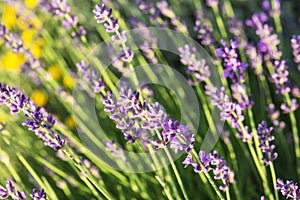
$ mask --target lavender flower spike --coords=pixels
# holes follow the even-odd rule
[[[274,144],[270,144],[275,138],[271,133],[273,129],[273,127],[267,128],[267,125],[265,121],[262,121],[258,126],[257,133],[258,131],[258,138],[260,142],[259,148],[260,148],[265,155],[262,159],[267,165],[270,165],[277,157],[278,155],[275,151],[274,153],[275,146]]]
[[[114,33],[116,34],[112,36],[113,42],[114,40],[117,44],[121,44],[121,48],[122,54],[121,52],[120,56],[124,62],[130,62],[132,59],[134,55],[133,51],[130,48],[126,47],[125,43],[127,39],[126,34],[122,33],[122,35],[119,31],[120,27],[118,23],[118,19],[112,17],[112,12],[113,10],[111,8],[107,9],[105,4],[100,5],[96,5],[95,10],[94,8],[93,12],[95,15],[95,19],[98,21],[96,22],[101,24],[104,23],[104,26],[106,30],[106,32],[110,33]]]
[[[185,168],[189,165],[193,165],[195,173],[213,171],[215,181],[216,180],[222,180],[223,184],[218,188],[223,191],[227,191],[229,189],[229,185],[236,182],[235,181],[234,176],[234,172],[228,167],[227,163],[224,159],[223,157],[219,157],[217,151],[215,151],[211,154],[212,153],[205,153],[204,151],[200,151],[199,153],[199,157],[201,164],[197,163],[192,160],[192,157],[189,153],[186,158],[183,162]]]
[[[23,126],[27,126],[29,130],[33,132],[40,138],[45,141],[45,145],[50,147],[57,151],[63,147],[65,143],[64,139],[61,138],[53,129],[54,123],[55,125],[55,120],[51,114],[44,109],[39,107],[32,101],[28,98],[19,90],[13,87],[7,86],[0,82],[0,105],[5,105],[10,108],[11,114],[16,114],[22,111],[27,119],[26,121],[22,123]]]
[[[280,191],[284,197],[291,199],[299,200],[300,198],[300,189],[299,191],[298,187],[293,181],[289,180],[287,180],[284,184],[284,181],[278,177],[276,185],[276,189]]]
[[[298,65],[297,67],[300,72],[300,35],[296,35],[298,36],[293,36],[291,40],[291,44],[293,51],[294,58],[294,62]]]
[[[34,200],[47,200],[47,197],[45,192],[44,189],[42,189],[39,191],[36,189],[34,189],[32,194],[30,194],[30,197]]]
[[[8,199],[10,196],[12,199],[21,200],[25,200],[26,198],[26,193],[24,192],[22,192],[15,190],[14,184],[12,180],[10,179],[9,178],[6,182],[6,187],[2,187],[0,184],[0,198],[3,199]]]

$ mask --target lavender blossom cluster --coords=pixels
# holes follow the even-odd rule
[[[51,14],[54,18],[59,19],[60,19],[63,27],[68,30],[72,30],[71,36],[73,37],[75,45],[79,45],[77,40],[86,35],[87,32],[84,26],[78,25],[79,21],[78,22],[78,17],[75,15],[70,13],[71,10],[67,3],[67,0],[41,0],[39,3],[40,8]]]
[[[95,19],[96,19],[98,23],[102,24],[103,22],[105,28],[108,33],[114,33],[116,34],[112,36],[112,40],[117,44],[121,44],[121,49],[122,53],[118,56],[125,62],[130,62],[134,56],[134,52],[128,47],[127,48],[125,44],[127,40],[127,37],[125,32],[120,33],[119,30],[120,26],[118,23],[118,18],[113,18],[112,16],[112,12],[113,10],[111,8],[107,9],[105,4],[100,5],[96,5],[96,7],[93,11],[95,15]]]
[[[7,199],[10,197],[15,200],[26,200],[26,192],[15,189],[15,185],[13,181],[10,179],[9,178],[6,182],[6,187],[0,186],[0,198],[3,199]],[[47,200],[47,196],[43,188],[39,192],[37,189],[33,189],[33,193],[31,194],[30,195],[31,199],[36,200]]]
[[[61,136],[54,131],[53,127],[55,123],[55,119],[52,114],[48,113],[45,109],[38,107],[33,101],[26,97],[24,93],[17,89],[13,87],[0,83],[0,105],[6,105],[10,110],[11,114],[16,114],[22,111],[27,120],[21,124],[24,126],[29,128],[28,129],[36,134],[40,138],[44,141],[45,145],[51,147],[56,151],[62,148],[65,144],[65,140],[61,138]]]
[[[110,118],[116,123],[116,127],[122,131],[126,140],[132,143],[134,143],[138,138],[146,148],[150,143],[158,148],[163,147],[170,143],[170,147],[176,151],[182,150],[189,152],[193,147],[195,141],[195,137],[193,133],[191,133],[189,126],[180,125],[177,120],[169,119],[163,107],[157,102],[153,104],[149,103],[145,100],[139,100],[140,94],[139,92],[134,93],[130,87],[123,85],[119,93],[119,99],[115,100],[111,92],[107,92],[107,97],[102,100],[106,111],[110,114]]]
[[[278,155],[275,151],[274,153],[275,145],[270,143],[276,138],[272,135],[272,133],[273,127],[267,127],[267,123],[264,121],[259,124],[257,129],[258,135],[258,139],[260,140],[260,144],[259,147],[265,155],[266,156],[261,159],[268,165],[271,164],[278,156]]]
[[[293,181],[289,180],[287,180],[284,184],[284,181],[278,177],[276,185],[276,189],[280,191],[284,197],[296,200],[299,200],[300,198],[300,190],[296,184]]]
[[[234,171],[233,171],[228,167],[227,163],[223,157],[219,157],[217,150],[212,153],[205,153],[204,151],[200,151],[199,154],[200,163],[196,162],[194,162],[191,154],[188,154],[186,158],[182,163],[182,165],[183,163],[185,168],[190,165],[194,167],[194,170],[196,173],[213,171],[215,181],[216,180],[221,180],[223,184],[219,188],[220,190],[225,191],[229,189],[229,185],[235,183],[234,175]]]

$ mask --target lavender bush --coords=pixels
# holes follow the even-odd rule
[[[106,0],[75,1],[61,0],[2,0],[0,4],[1,21],[0,28],[0,199],[32,199],[36,200],[91,199],[264,199],[272,200],[287,199],[300,199],[300,155],[299,124],[300,27],[299,2],[295,0],[285,1],[280,0],[246,1],[231,0],[189,0],[185,1],[165,0],[110,1]]]

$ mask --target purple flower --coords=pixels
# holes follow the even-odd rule
[[[289,86],[289,81],[288,77],[289,75],[287,61],[283,60],[283,61],[276,60],[274,63],[274,73],[271,75],[276,87],[277,87],[277,91],[275,91],[279,94],[282,94],[289,93],[291,90]]]
[[[278,155],[275,151],[274,153],[275,145],[270,143],[276,138],[271,134],[273,127],[267,128],[267,123],[264,121],[262,121],[258,126],[257,130],[258,134],[258,138],[260,142],[259,148],[261,149],[265,156],[261,159],[268,165],[271,164],[277,157]]]
[[[219,186],[220,190],[225,191],[229,189],[229,184],[235,183],[234,176],[234,172],[228,167],[227,163],[224,159],[223,157],[219,157],[217,151],[215,151],[211,154],[212,153],[205,153],[204,151],[200,151],[199,153],[199,157],[201,164],[197,163],[194,162],[191,155],[189,153],[186,158],[182,163],[182,165],[183,163],[185,168],[189,165],[193,165],[195,173],[213,171],[215,181],[216,180],[222,180],[223,185]]]
[[[207,46],[214,45],[216,40],[212,34],[213,33],[213,29],[211,25],[212,24],[207,24],[210,22],[205,21],[199,17],[197,17],[197,20],[195,22],[194,31],[197,32],[198,36],[197,36],[200,41],[202,45]]]
[[[10,179],[9,178],[6,182],[6,186],[4,187],[0,185],[0,199],[8,199],[10,196],[11,198],[9,199],[17,200],[26,200],[26,192],[22,191],[19,191],[15,189],[15,183]],[[38,199],[39,200],[46,200],[46,198],[42,199]],[[36,200],[38,200],[37,199],[33,199]]]
[[[224,77],[226,78],[230,78],[233,82],[234,83],[244,83],[245,81],[245,77],[244,73],[248,66],[245,62],[241,62],[238,57],[238,55],[236,51],[239,45],[237,41],[233,40],[230,40],[230,45],[227,45],[225,40],[221,40],[221,43],[223,47],[216,50],[216,54],[218,57],[223,59],[223,64],[225,68],[224,73]]]
[[[231,123],[232,128],[236,128],[239,132],[237,136],[243,140],[243,142],[247,142],[251,140],[253,136],[253,133],[249,133],[248,128],[247,126],[241,126],[242,122],[244,121],[244,117],[242,112],[245,108],[244,104],[232,102],[229,97],[225,93],[225,88],[223,87],[219,89],[215,88],[209,89],[207,86],[206,90],[206,94],[210,96],[211,96],[211,102],[213,105],[218,107],[221,112],[220,115],[222,121],[226,121],[226,120]]]
[[[294,62],[298,65],[298,69],[300,72],[300,35],[296,35],[298,36],[293,36],[291,40],[291,44],[293,51],[294,58]],[[1,36],[1,32],[0,34]]]
[[[254,73],[258,76],[262,76],[263,74],[263,70],[262,66],[263,60],[263,56],[261,52],[257,50],[255,46],[251,44],[248,44],[246,48],[246,53],[250,61],[251,65],[251,67],[254,69]]]
[[[43,139],[46,145],[52,148],[57,151],[64,146],[65,142],[60,136],[53,131],[53,127],[55,123],[53,116],[44,109],[39,107],[32,101],[28,98],[19,90],[13,87],[7,86],[0,82],[0,105],[4,104],[9,107],[12,114],[16,114],[22,111],[27,119],[26,121],[22,123],[23,126],[27,126],[30,131],[34,132],[39,138]],[[47,130],[45,132],[44,128]]]
[[[283,53],[279,50],[278,45],[280,44],[280,40],[279,40],[277,35],[273,33],[273,29],[267,24],[268,18],[266,14],[264,13],[258,13],[260,14],[256,14],[252,15],[252,18],[247,20],[246,24],[251,27],[256,31],[256,35],[259,36],[260,40],[258,44],[258,49],[262,54],[267,55],[267,59],[270,60],[279,60],[282,54]]]
[[[79,87],[83,90],[85,90],[90,96],[94,96],[92,95],[102,92],[105,86],[105,85],[102,79],[99,77],[98,76],[96,71],[92,69],[93,68],[84,61],[80,61],[82,62],[76,64],[76,66],[78,70],[78,77]]]
[[[196,80],[196,82],[205,82],[210,76],[211,75],[209,67],[206,65],[206,61],[204,59],[198,60],[197,61],[196,54],[196,48],[192,48],[190,45],[186,45],[184,46],[179,48],[178,50],[180,54],[180,60],[182,64],[187,66],[188,68],[187,72],[193,76]],[[193,80],[190,80],[191,83],[195,84]]]
[[[276,189],[280,191],[284,197],[288,198],[293,199],[299,200],[300,198],[300,189],[299,191],[298,187],[293,181],[289,180],[287,180],[284,184],[284,181],[278,177],[276,185]]]
[[[212,7],[217,6],[219,2],[219,0],[206,0],[206,2],[207,6]]]
[[[127,159],[124,153],[124,149],[120,147],[117,146],[114,140],[110,141],[105,142],[105,150],[111,153],[113,157],[119,158],[124,162],[126,163],[127,161]]]
[[[270,104],[266,109],[268,114],[268,117],[272,122],[275,127],[283,129],[285,127],[285,123],[283,121],[279,121],[280,112],[277,110],[276,109],[274,104]]]
[[[112,17],[112,8],[108,9],[107,10],[106,5],[102,4],[102,6],[98,5],[97,4],[93,12],[95,14],[95,18],[97,21],[97,23],[104,23],[104,26],[106,30],[106,32],[110,33],[114,33],[116,34],[112,36],[112,40],[117,44],[121,44],[121,53],[119,56],[122,58],[123,62],[129,62],[133,59],[134,55],[134,52],[128,47],[126,47],[126,43],[125,43],[127,39],[125,32],[120,33],[119,30],[120,27],[118,23],[118,19]]]
[[[31,196],[30,197],[34,200],[47,200],[47,197],[45,192],[44,189],[41,189],[39,192],[37,189],[33,189],[33,193],[29,195]]]
[[[161,148],[169,144],[172,149],[176,152],[183,150],[187,152],[192,149],[195,141],[195,136],[191,132],[189,126],[180,125],[179,122],[172,119],[169,119],[163,107],[157,102],[153,104],[149,103],[145,100],[143,101],[139,100],[139,93],[134,93],[130,87],[126,84],[122,82],[122,87],[119,93],[119,97],[116,101],[110,92],[107,92],[107,98],[102,100],[105,112],[110,113],[110,118],[116,123],[116,127],[121,130],[126,140],[132,143],[139,139],[145,146],[143,147],[148,150],[147,145],[151,144],[159,148]]]

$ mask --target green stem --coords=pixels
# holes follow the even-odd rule
[[[276,189],[276,182],[277,182],[275,169],[273,163],[271,163],[269,167],[270,167],[271,175],[274,189],[275,199],[278,200],[279,200],[278,191]]]
[[[212,6],[213,11],[215,15],[217,24],[222,37],[224,39],[227,41],[228,39],[227,30],[226,32],[225,26],[219,11],[218,5],[213,5],[215,6]]]

